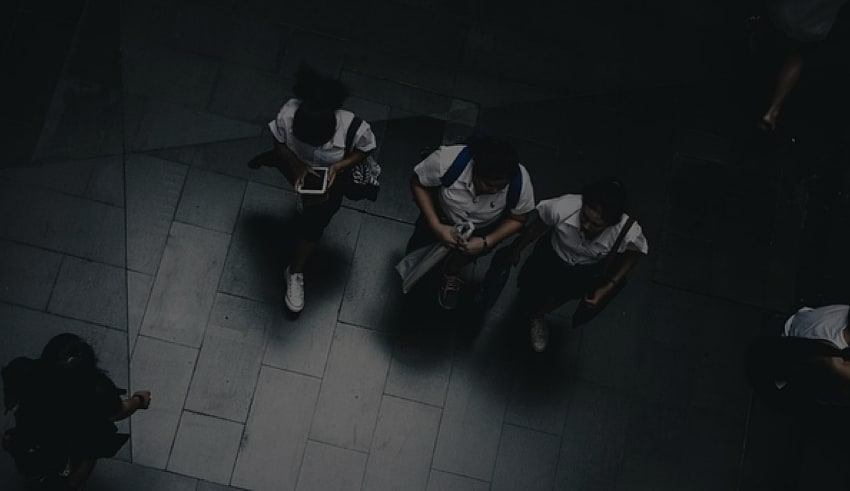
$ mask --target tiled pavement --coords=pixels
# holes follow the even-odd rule
[[[848,456],[835,435],[776,413],[753,398],[740,370],[744,346],[756,335],[775,331],[784,316],[799,304],[845,300],[848,179],[846,125],[823,130],[812,121],[843,122],[827,109],[806,109],[846,78],[846,65],[816,64],[789,109],[786,133],[772,141],[754,140],[746,130],[753,109],[731,68],[714,74],[726,52],[715,44],[735,40],[735,29],[707,34],[737,13],[682,3],[613,9],[574,3],[502,10],[464,2],[381,0],[362,2],[181,1],[121,2],[82,0],[43,10],[21,2],[10,7],[2,61],[23,73],[4,97],[4,154],[0,170],[0,364],[22,354],[34,355],[51,335],[64,331],[80,332],[96,346],[103,365],[120,386],[153,391],[154,403],[123,426],[133,438],[117,457],[100,463],[87,489],[191,490],[468,489],[685,490],[844,489],[846,478],[833,472]],[[512,286],[487,316],[439,313],[429,291],[402,296],[394,270],[416,215],[406,182],[421,149],[463,137],[475,124],[512,137],[534,177],[538,200],[575,190],[595,177],[616,174],[629,184],[636,213],[650,240],[652,254],[637,267],[624,294],[590,327],[575,332],[559,314],[550,352],[533,357],[511,311]],[[307,281],[308,308],[295,320],[284,312],[280,296],[295,196],[277,173],[247,169],[247,160],[270,144],[263,127],[286,97],[300,59],[339,76],[353,92],[347,106],[374,124],[385,171],[381,198],[375,203],[348,203],[330,225]],[[0,480],[17,483],[9,458],[1,458]],[[847,102],[832,92],[837,109]]]

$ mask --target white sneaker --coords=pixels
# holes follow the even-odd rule
[[[300,312],[304,307],[304,284],[303,273],[294,273],[290,274],[290,270],[288,266],[285,272],[286,290],[284,300],[287,307],[291,312],[296,313]]]
[[[549,334],[547,328],[543,319],[532,319],[530,323],[530,335],[532,347],[536,352],[540,352],[544,351],[548,343]]]

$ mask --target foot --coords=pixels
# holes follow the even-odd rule
[[[290,273],[290,269],[288,267],[285,272],[286,290],[284,300],[287,307],[291,312],[296,313],[300,312],[304,307],[304,284],[303,273]]]
[[[548,330],[543,319],[539,318],[531,319],[529,332],[532,348],[537,352],[543,352],[547,347],[549,335]]]
[[[766,132],[771,132],[775,130],[779,114],[778,110],[768,110],[761,118],[758,123],[758,127],[761,131]]]
[[[445,274],[444,273],[438,296],[439,305],[446,310],[452,310],[457,306],[460,296],[460,292],[463,285],[463,281],[459,276]]]

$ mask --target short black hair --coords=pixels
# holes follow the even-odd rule
[[[502,138],[490,136],[474,140],[469,143],[470,154],[474,162],[473,171],[476,176],[486,180],[511,180],[519,169],[519,158],[516,150],[508,141]]]
[[[73,369],[94,370],[97,366],[97,358],[91,346],[78,336],[72,333],[62,333],[52,338],[45,346],[41,355],[41,360],[45,362],[52,367],[60,369]]]
[[[622,216],[626,212],[627,198],[625,190],[621,182],[616,179],[608,178],[585,185],[581,191],[583,204],[589,206],[600,213],[607,226],[613,225],[619,222]]]
[[[335,110],[340,109],[349,92],[339,80],[321,74],[307,64],[302,63],[296,75],[293,93],[301,102],[294,116],[292,132],[300,140],[313,146],[320,146],[332,138],[336,129],[336,121]]]

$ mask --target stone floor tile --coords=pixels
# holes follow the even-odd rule
[[[308,441],[296,489],[300,491],[314,491],[360,489],[368,456],[367,454],[313,441]]]
[[[151,99],[177,104],[184,107],[199,110],[204,109],[212,94],[219,65],[216,61],[176,49],[165,49],[150,46],[142,48],[130,47],[123,51],[123,79],[125,92],[136,95],[145,96]]]
[[[176,220],[208,229],[226,233],[232,233],[242,201],[245,186],[245,182],[241,180],[208,172],[200,169],[190,168],[175,217]]]
[[[367,489],[425,489],[428,481],[429,471],[441,415],[439,408],[389,396],[384,396],[382,401],[365,475],[363,487]]]
[[[39,310],[45,310],[62,261],[62,255],[42,249],[0,239],[0,300]]]
[[[123,208],[125,205],[125,189],[124,162],[123,157],[119,156],[96,159],[84,195],[85,197]]]
[[[234,421],[244,422],[247,417],[262,359],[266,326],[269,317],[266,306],[252,301],[218,293],[210,318],[186,403],[186,409]]]
[[[184,411],[178,428],[168,466],[169,471],[200,478],[222,484],[228,484],[230,479],[243,431],[243,425],[237,423],[195,413]]]
[[[82,260],[71,257],[64,257],[48,308],[50,312],[122,330],[127,329],[127,307],[128,303],[126,273],[124,269],[100,263]]]
[[[482,480],[490,480],[495,465],[502,428],[508,389],[505,385],[503,374],[492,366],[482,366],[478,363],[466,360],[456,360],[452,373],[436,446],[432,468]]]
[[[195,365],[198,350],[142,336],[137,341],[130,365],[133,388],[151,390],[152,404],[147,410],[135,413],[132,417],[132,437],[133,462],[147,466],[162,469],[166,468]]]
[[[391,330],[406,317],[400,310],[404,305],[400,278],[393,266],[402,259],[407,241],[412,233],[412,226],[392,221],[368,216],[364,218],[357,247],[362,251],[370,251],[370,254],[357,254],[354,258],[339,317],[342,322],[383,330]],[[379,297],[373,294],[377,291],[385,293]]]
[[[496,490],[509,490],[552,489],[554,481],[560,443],[558,436],[505,424],[503,429],[491,489]]]
[[[127,157],[126,166],[127,268],[150,275],[156,274],[188,170],[187,166],[143,155],[132,155]]]
[[[116,266],[124,267],[124,210],[119,208],[23,184],[0,180],[0,237]]]
[[[310,433],[311,439],[355,450],[369,451],[377,418],[390,359],[390,348],[386,336],[372,331],[338,323],[335,333]]]
[[[179,146],[190,145],[242,138],[257,137],[264,131],[261,126],[234,120],[199,110],[188,109],[174,104],[150,100],[138,99],[129,104],[125,114],[125,124],[128,150],[137,151],[146,151]]]
[[[155,277],[132,271],[127,271],[127,297],[128,301],[127,308],[128,312],[127,321],[127,331],[130,353],[132,354],[138,337],[154,280]]]
[[[195,347],[201,346],[207,320],[216,294],[216,288],[225,260],[230,240],[229,235],[175,222],[172,227],[160,267],[157,274],[141,330],[142,334]]]
[[[262,367],[233,475],[232,485],[262,491],[269,490],[294,489],[297,481],[315,405],[319,393],[320,379],[268,367]]]
[[[108,491],[116,489],[124,489],[130,491],[143,491],[155,489],[166,491],[196,491],[197,480],[192,478],[136,464],[132,464],[110,459],[101,459],[85,487],[94,491]]]
[[[276,117],[279,110],[291,95],[290,81],[275,77],[247,68],[225,64],[221,68],[215,88],[210,100],[209,108],[210,112],[261,125],[265,125]]]
[[[436,470],[431,470],[428,483],[427,491],[486,491],[490,489],[490,482],[478,480],[464,476],[449,473]]]

